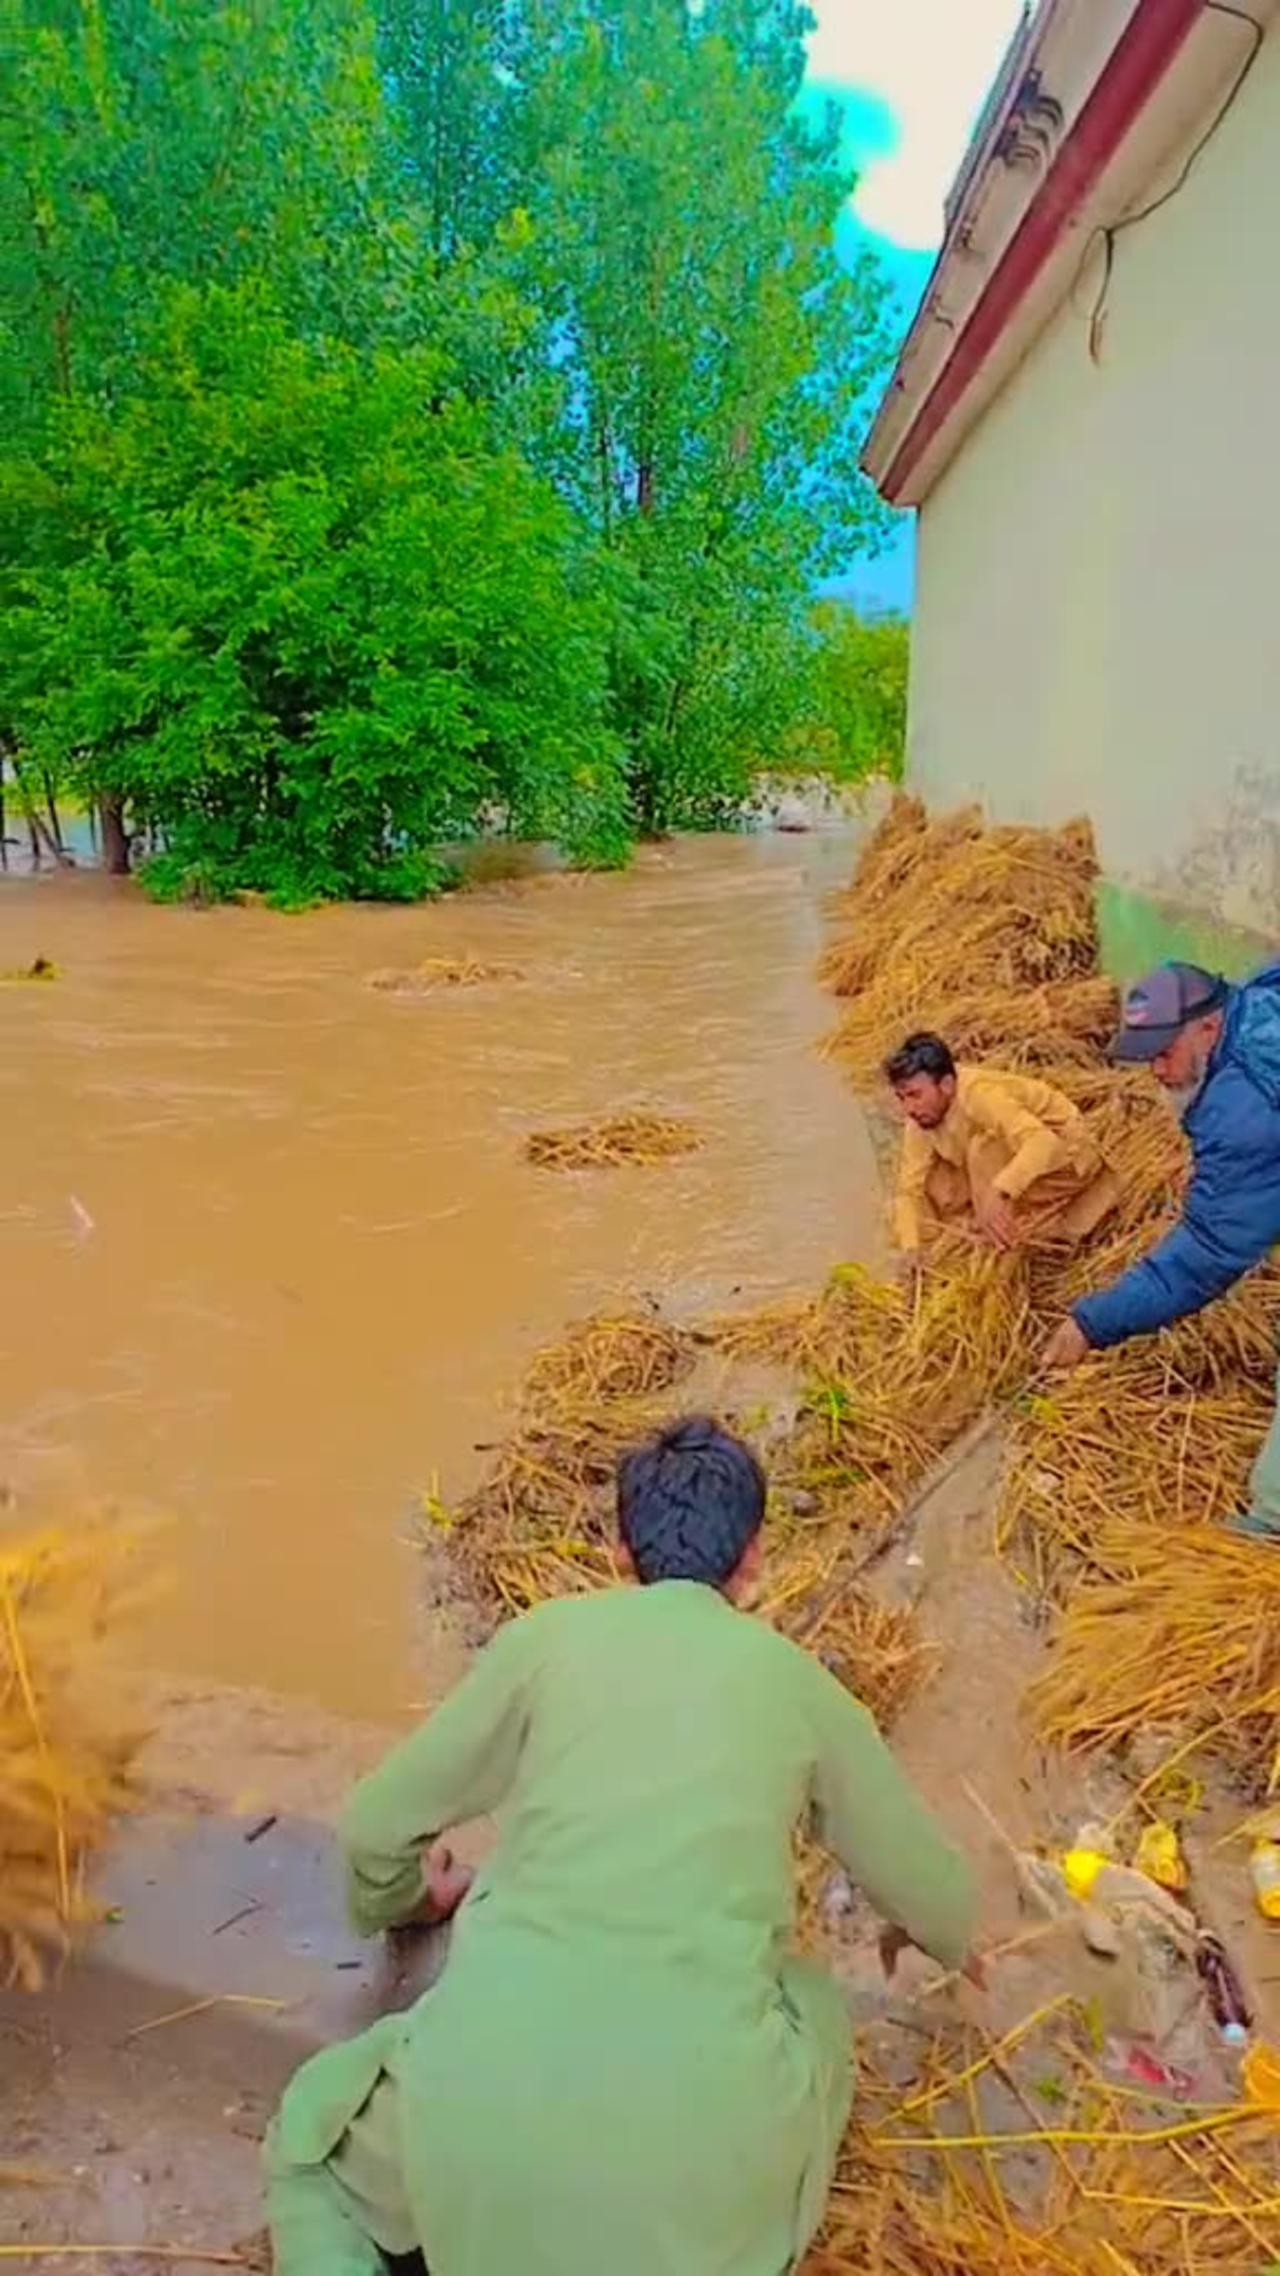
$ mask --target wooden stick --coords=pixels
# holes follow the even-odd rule
[[[229,1993],[205,1997],[182,2007],[147,2020],[131,2028],[125,2035],[125,2040],[130,2041],[153,2030],[195,2017],[223,2004],[238,2005],[277,2011],[291,2004],[283,1999],[265,1996]]]
[[[252,2264],[238,2253],[175,2245],[122,2243],[28,2243],[16,2244],[0,2243],[0,2259],[25,2260],[83,2257],[106,2257],[148,2259],[171,2263],[185,2262],[248,2270]]]
[[[803,1644],[810,1639],[853,1584],[897,1542],[926,1502],[982,1443],[1003,1423],[1008,1408],[1004,1404],[987,1407],[949,1446],[931,1467],[925,1477],[907,1498],[887,1531],[851,1563],[838,1569],[819,1595],[808,1616],[797,1625],[793,1639]]]

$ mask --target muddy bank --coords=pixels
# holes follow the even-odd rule
[[[0,1329],[0,1474],[54,1507],[111,1494],[171,1517],[174,1586],[142,1639],[151,1662],[222,1682],[260,1684],[352,1715],[393,1716],[438,1684],[415,1646],[414,1570],[401,1542],[416,1496],[436,1478],[448,1495],[467,1489],[531,1351],[597,1303],[659,1292],[668,1308],[697,1310],[814,1282],[836,1258],[874,1255],[879,1235],[872,1162],[860,1115],[837,1076],[812,1053],[829,1011],[811,976],[825,888],[848,874],[849,834],[689,841],[646,852],[624,877],[545,876],[418,910],[334,909],[288,919],[263,910],[169,911],[87,875],[0,885],[0,969],[52,957],[62,978],[1,996],[0,1099],[7,1134],[0,1273],[20,1295]],[[705,1134],[701,1152],[653,1170],[553,1178],[520,1159],[525,1132],[634,1106],[686,1116]],[[517,969],[524,978],[405,994],[369,988],[369,974],[447,956]]]

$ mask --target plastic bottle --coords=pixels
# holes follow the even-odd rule
[[[1241,1986],[1219,1940],[1209,1932],[1203,1930],[1197,1939],[1196,1966],[1211,2012],[1227,2045],[1242,2046],[1247,2040],[1252,2020]]]
[[[1145,1826],[1134,1855],[1134,1865],[1158,1885],[1171,1892],[1180,1893],[1186,1890],[1189,1878],[1186,1864],[1182,1855],[1176,1830],[1165,1822],[1157,1820]]]
[[[1061,1869],[1065,1883],[1072,1896],[1083,1903],[1088,1901],[1098,1875],[1111,1861],[1099,1850],[1081,1846],[1076,1846],[1064,1854],[1061,1860]]]
[[[1264,1917],[1270,1920],[1280,1920],[1280,1843],[1270,1839],[1260,1838],[1254,1843],[1251,1855],[1251,1874],[1257,1908]]]

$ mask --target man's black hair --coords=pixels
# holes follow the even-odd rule
[[[883,1073],[890,1086],[896,1087],[922,1074],[938,1081],[954,1076],[956,1071],[954,1058],[946,1042],[935,1033],[919,1032],[908,1037],[884,1062]]]
[[[642,1584],[685,1579],[720,1588],[733,1575],[763,1522],[766,1498],[765,1476],[752,1450],[709,1417],[693,1416],[672,1424],[621,1458],[616,1479],[619,1531]]]

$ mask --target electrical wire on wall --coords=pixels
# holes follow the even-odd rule
[[[1100,238],[1103,248],[1103,268],[1088,323],[1088,347],[1091,360],[1096,364],[1101,360],[1102,337],[1114,267],[1116,243],[1121,236],[1152,217],[1180,195],[1201,156],[1225,122],[1248,80],[1266,36],[1266,26],[1244,8],[1231,4],[1229,0],[1203,0],[1206,11],[1229,17],[1248,27],[1251,34],[1250,45],[1220,105],[1167,188],[1141,208],[1118,221],[1095,230],[1090,239],[1082,269]]]

